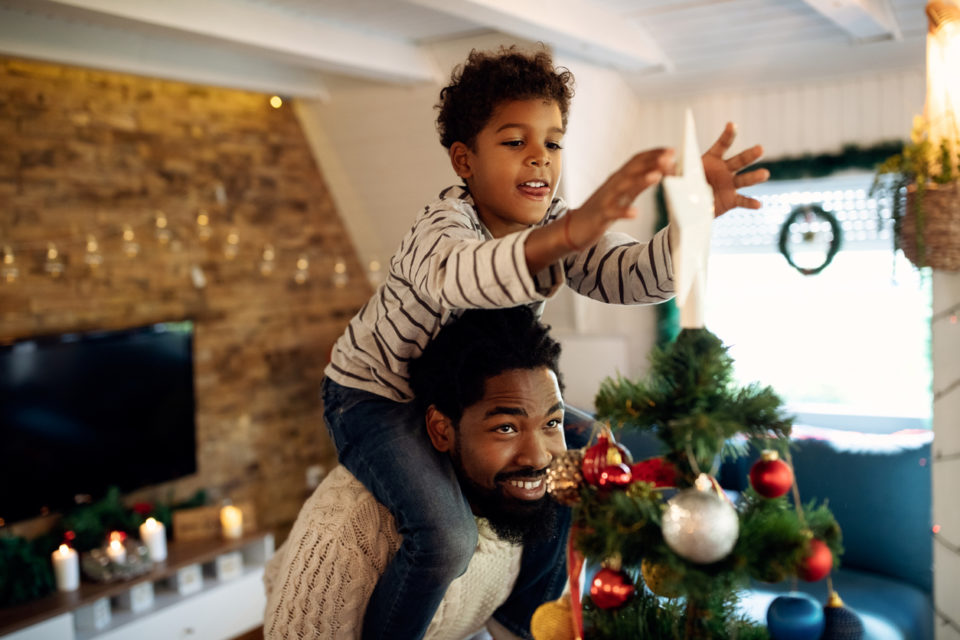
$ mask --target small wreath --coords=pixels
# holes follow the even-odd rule
[[[779,238],[779,250],[790,265],[804,275],[817,275],[830,264],[842,245],[843,234],[841,226],[834,215],[826,211],[820,206],[816,204],[805,204],[794,208],[781,226]],[[815,217],[823,219],[830,225],[832,236],[828,250],[823,263],[816,267],[811,268],[798,266],[794,261],[788,247],[791,225],[802,218],[810,222]],[[812,240],[812,232],[806,232],[804,240]]]

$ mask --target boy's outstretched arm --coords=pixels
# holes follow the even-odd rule
[[[610,176],[588,199],[580,208],[570,211],[560,219],[532,231],[525,242],[524,248],[527,266],[531,274],[536,274],[554,262],[568,255],[585,249],[596,242],[616,220],[636,217],[638,211],[631,206],[636,197],[645,189],[661,180],[663,176],[674,172],[675,154],[673,150],[661,148],[642,152],[636,155]]]
[[[739,207],[758,209],[762,206],[759,200],[739,194],[736,190],[763,182],[769,179],[769,170],[759,169],[739,174],[737,172],[755,162],[762,156],[763,150],[760,145],[753,146],[728,159],[724,160],[723,156],[730,148],[736,136],[736,129],[733,123],[728,122],[717,140],[702,157],[705,175],[714,192],[714,213],[718,216],[733,208]]]

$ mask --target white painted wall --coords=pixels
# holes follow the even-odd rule
[[[960,482],[960,372],[960,322],[951,322],[950,317],[960,311],[960,273],[937,272],[933,277],[933,315],[932,330],[934,410],[933,415],[934,430],[932,479],[933,483],[933,522],[940,526],[939,537],[945,544],[934,543],[934,597],[937,609],[956,623],[960,623],[960,557],[955,549],[960,543],[960,511],[957,498],[957,487]],[[960,633],[956,627],[944,624],[936,624],[936,640],[958,640]]]

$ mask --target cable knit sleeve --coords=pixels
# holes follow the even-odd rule
[[[377,580],[401,542],[391,515],[345,468],[337,466],[304,505],[287,539],[267,565],[264,578],[267,594],[264,628],[264,640],[359,640],[364,611]]]

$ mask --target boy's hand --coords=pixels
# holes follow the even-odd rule
[[[735,125],[728,122],[720,136],[710,149],[702,157],[703,165],[706,179],[714,191],[714,213],[718,216],[735,207],[758,209],[762,206],[760,201],[737,193],[738,189],[751,186],[769,180],[769,172],[765,169],[754,170],[741,174],[736,173],[759,159],[763,151],[760,145],[754,146],[726,160],[722,159],[732,144],[736,135]]]
[[[588,199],[580,208],[567,213],[566,220],[558,221],[566,226],[565,240],[571,250],[580,250],[596,242],[616,220],[636,217],[638,212],[631,204],[642,191],[661,180],[664,175],[674,174],[675,168],[675,153],[673,149],[660,148],[638,153],[606,180]]]

